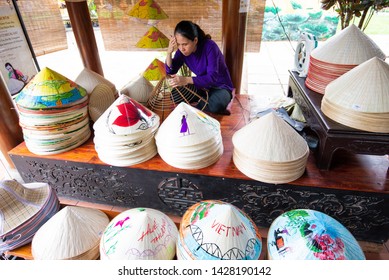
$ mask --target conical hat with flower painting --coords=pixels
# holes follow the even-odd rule
[[[167,15],[155,0],[139,0],[128,13],[129,16],[141,19],[153,20],[157,20],[166,19],[169,17]]]
[[[268,258],[274,260],[365,260],[365,256],[358,242],[345,226],[327,214],[318,211],[307,209],[295,209],[286,212],[277,217],[270,226],[267,239]]]
[[[127,136],[136,134],[137,135],[142,134],[146,135],[155,131],[159,125],[159,116],[133,99],[125,95],[120,95],[115,101],[98,119],[93,126],[96,134],[112,136]]]
[[[30,109],[41,109],[62,108],[69,107],[87,100],[87,93],[85,89],[69,79],[49,68],[45,67],[31,80],[17,96],[15,99],[16,104],[19,106]]]
[[[185,250],[183,255],[189,256],[193,259],[212,260],[255,260],[259,258],[262,250],[262,240],[257,227],[250,217],[241,210],[230,203],[214,200],[206,200],[195,204],[188,208],[181,220],[179,232],[179,238],[183,249]]]
[[[165,64],[161,61],[159,59],[155,58],[146,69],[143,73],[143,77],[147,79],[149,81],[158,81],[165,77],[166,75]]]
[[[151,49],[160,49],[167,48],[169,44],[169,39],[157,28],[153,26],[149,28],[149,29],[139,41],[137,42],[136,47],[140,48]]]

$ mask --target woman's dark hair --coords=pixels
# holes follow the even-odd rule
[[[9,66],[13,69],[11,70],[12,72],[18,80],[22,81],[23,80],[23,76],[22,76],[19,74],[18,73],[11,64],[12,63],[6,62],[5,65],[5,69],[8,65]]]
[[[13,69],[14,69],[12,65],[8,62],[5,63],[5,69],[8,65],[9,66]]]
[[[179,34],[188,39],[192,41],[197,37],[199,42],[199,43],[205,40],[206,39],[211,39],[211,35],[207,34],[196,24],[191,21],[180,21],[176,26],[174,32],[174,34]]]

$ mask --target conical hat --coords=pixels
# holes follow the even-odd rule
[[[318,211],[306,209],[296,209],[287,212],[276,218],[271,225],[268,232],[267,244],[269,259],[280,260],[365,260],[364,254],[358,243],[351,233],[340,223],[331,217]]]
[[[95,122],[113,103],[115,100],[115,96],[110,87],[106,84],[98,84],[91,92],[89,97],[88,110],[91,120]]]
[[[146,105],[147,102],[150,97],[154,87],[144,76],[140,75],[125,85],[120,91],[121,94],[124,94],[132,98],[138,102],[144,105]]]
[[[376,57],[375,57],[354,68],[326,86],[324,98],[339,107],[358,112],[371,113],[389,113],[389,64]]]
[[[112,135],[118,135],[145,134],[154,130],[159,124],[159,116],[131,98],[125,95],[120,95],[110,107],[106,110],[94,124],[93,127],[96,133],[108,133]]]
[[[186,250],[186,253],[196,259],[211,260],[255,260],[259,258],[262,248],[262,242],[261,237],[255,224],[244,212],[231,204],[220,201],[208,200],[193,205],[184,213],[180,226],[180,241]]]
[[[45,67],[28,83],[15,99],[15,102],[20,106],[32,109],[39,109],[69,107],[79,103],[87,99],[87,93],[85,89],[67,78],[49,68]]]
[[[167,19],[168,17],[167,15],[162,9],[156,1],[152,0],[139,0],[133,7],[129,12],[128,14],[129,16],[141,19],[149,19],[156,20]]]
[[[167,48],[169,44],[169,40],[159,29],[154,26],[153,26],[149,28],[149,29],[139,41],[137,42],[136,47],[140,48],[153,49]]]
[[[100,238],[105,228],[109,222],[107,215],[103,212],[97,209],[73,206],[66,206],[56,214],[37,231],[32,241],[32,252],[34,259],[57,260],[73,259],[95,248],[98,253],[98,246],[95,245],[100,243]]]
[[[160,211],[148,208],[134,208],[121,213],[112,220],[104,231],[100,244],[100,255],[102,260],[169,260],[174,258],[176,242],[178,237],[178,231],[176,226],[172,220],[166,215]]]
[[[385,55],[374,41],[353,24],[352,24],[339,32],[312,51],[311,56],[316,59],[322,61],[335,64],[353,65],[357,65],[376,56],[382,59],[385,59]]]
[[[304,157],[309,152],[309,148],[305,140],[288,124],[274,113],[270,112],[262,117],[254,120],[250,123],[234,133],[232,140],[235,149],[239,150],[240,153],[245,155],[250,158],[264,161],[279,162],[289,162]]]
[[[147,80],[152,81],[158,81],[165,77],[166,76],[166,72],[165,65],[163,62],[156,58],[155,58],[146,69],[143,73],[143,75]]]
[[[104,84],[111,88],[111,89],[115,96],[117,93],[116,86],[111,82],[99,74],[87,68],[84,68],[79,74],[75,80],[75,82],[85,88],[88,93],[91,94],[95,87],[100,84]]]
[[[161,125],[155,136],[156,140],[157,146],[186,147],[197,145],[219,136],[221,134],[220,129],[220,123],[215,119],[209,116],[203,112],[183,102],[181,102],[170,114]]]
[[[49,197],[50,191],[50,187],[47,183],[33,184],[20,184],[18,181],[11,180],[0,181],[0,236],[3,235],[21,225],[35,215],[43,206]]]

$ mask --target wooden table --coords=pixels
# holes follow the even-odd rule
[[[319,139],[319,145],[315,153],[317,167],[326,171],[330,168],[332,159],[335,152],[340,149],[343,149],[356,154],[381,155],[385,155],[389,154],[389,134],[368,132],[348,127],[334,121],[323,114],[321,110],[321,101],[324,96],[309,89],[305,86],[305,78],[299,77],[297,72],[293,71],[289,71],[289,90],[288,95],[294,98],[302,110],[305,118],[311,129],[316,132]]]
[[[47,182],[54,188],[61,199],[67,199],[121,208],[148,207],[156,209],[168,214],[180,217],[192,205],[202,200],[217,199],[234,204],[248,214],[259,227],[268,228],[275,218],[286,211],[298,208],[308,208],[323,212],[342,222],[358,239],[382,243],[389,239],[389,182],[386,177],[389,164],[388,158],[374,156],[346,154],[334,161],[334,167],[327,171],[320,170],[316,167],[313,153],[309,155],[305,173],[297,180],[283,184],[271,184],[254,180],[244,175],[234,164],[232,157],[233,152],[232,135],[249,122],[250,110],[250,97],[246,95],[239,95],[235,98],[231,116],[215,115],[221,125],[224,151],[220,159],[212,165],[202,169],[186,170],[175,168],[165,163],[159,155],[143,163],[126,167],[111,166],[101,161],[98,157],[91,139],[79,147],[70,151],[54,155],[42,156],[31,153],[23,142],[8,153],[25,182]]]

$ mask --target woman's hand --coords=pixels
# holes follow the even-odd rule
[[[189,77],[185,77],[177,75],[172,75],[167,79],[168,81],[170,86],[173,87],[185,86],[186,85],[189,83],[192,83],[192,79]]]
[[[168,54],[170,54],[174,52],[177,47],[177,44],[175,36],[171,36],[170,38],[169,45],[167,51]]]

